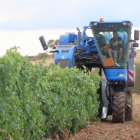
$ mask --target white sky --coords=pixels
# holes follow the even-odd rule
[[[65,34],[67,32],[75,32],[76,34],[77,30],[75,29],[49,29],[47,30],[34,30],[16,31],[4,31],[0,30],[0,56],[4,55],[6,52],[6,50],[14,46],[20,46],[19,52],[24,56],[25,55],[37,55],[39,53],[44,52],[40,42],[39,39],[39,37],[43,35],[46,41],[46,44],[49,39],[59,39],[60,35],[61,34]]]
[[[46,42],[50,39],[58,39],[61,34],[68,32],[77,32],[76,27],[82,28],[83,26],[87,26],[92,21],[98,21],[101,16],[106,20],[129,20],[133,23],[134,27],[140,27],[140,17],[139,19],[140,12],[139,8],[140,0],[0,0],[0,56],[4,55],[7,49],[12,47],[16,45],[21,47],[20,51],[22,55],[35,55],[43,51],[42,47],[39,41],[39,36],[44,35]]]

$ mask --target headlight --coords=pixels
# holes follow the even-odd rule
[[[89,27],[90,25],[90,27],[95,26],[97,26],[98,23],[94,22],[96,23],[90,23]]]
[[[127,23],[125,22],[122,23],[123,25],[127,25]]]
[[[124,22],[121,24],[125,25],[132,26],[132,23]]]
[[[119,74],[119,77],[124,77],[124,74]]]
[[[92,25],[97,26],[98,23],[95,23]]]

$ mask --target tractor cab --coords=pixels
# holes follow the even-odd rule
[[[136,34],[135,39],[134,41],[131,40],[131,32],[132,24],[130,21],[112,22],[107,22],[101,21],[97,22],[93,21],[94,22],[90,22],[90,26],[92,30],[94,37],[94,38],[98,52],[104,67],[115,67],[113,68],[119,67],[119,68],[123,67],[123,68],[127,66],[127,64],[129,56],[130,42],[134,42],[139,38],[137,32],[134,34]]]

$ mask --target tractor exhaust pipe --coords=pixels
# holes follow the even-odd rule
[[[45,40],[43,36],[39,37],[39,39],[43,48],[43,50],[47,50],[48,48],[48,47]]]
[[[77,28],[78,32],[77,43],[77,49],[79,50],[81,47],[81,41],[80,43],[81,39],[81,33],[79,28]]]

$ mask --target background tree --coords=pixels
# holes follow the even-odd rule
[[[54,42],[55,46],[59,45],[59,39],[56,39]]]
[[[52,48],[57,46],[58,44],[59,46],[59,39],[53,40],[55,39],[50,39],[50,41],[49,39],[47,43],[49,48]]]

